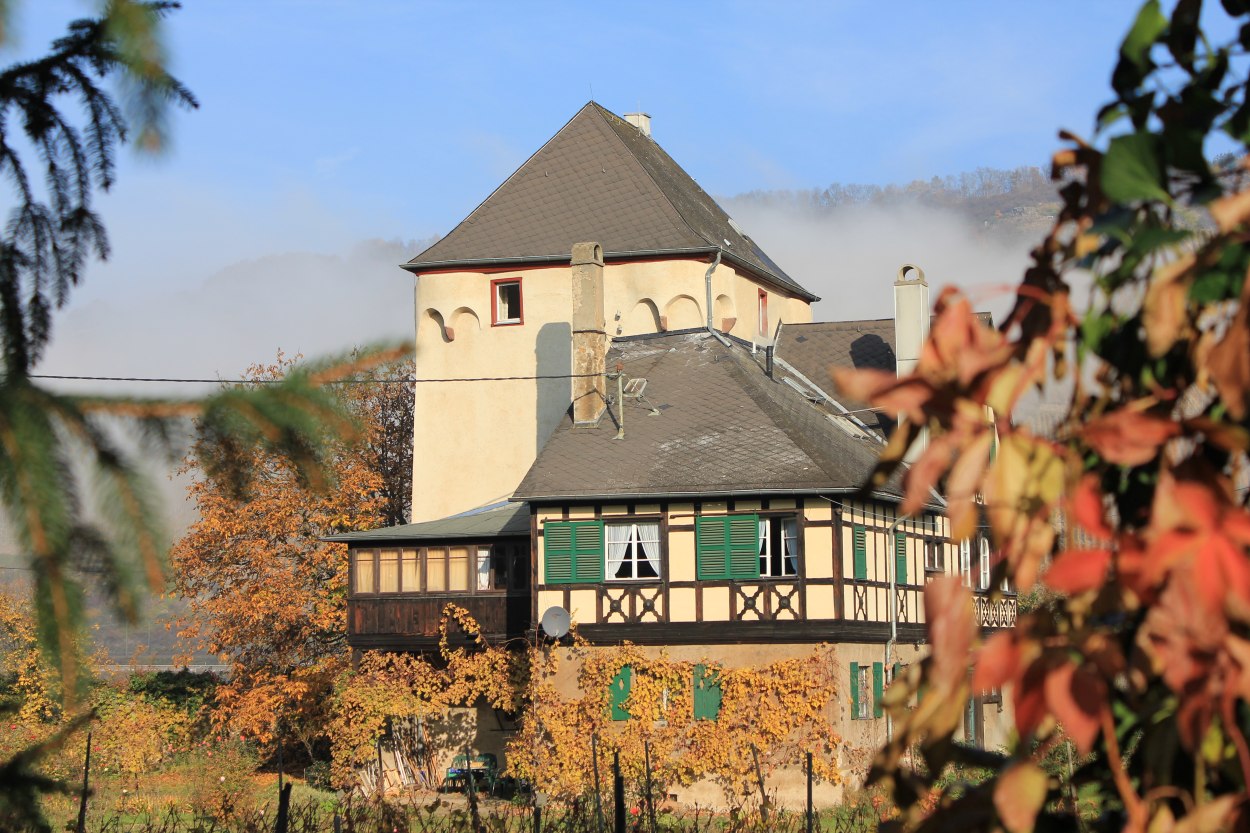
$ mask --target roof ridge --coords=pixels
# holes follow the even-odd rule
[[[669,208],[671,212],[692,234],[695,238],[701,240],[705,243],[711,245],[707,238],[694,229],[647,168],[611,125],[607,118],[609,116],[628,124],[618,116],[596,102],[590,102],[603,122],[612,140],[622,148],[628,158],[642,173]]]
[[[692,226],[690,222],[673,202],[665,190],[622,138],[608,122],[609,131],[617,143],[624,148],[628,156],[643,173],[671,210],[680,220],[685,227],[697,238],[719,250],[723,249],[719,242],[710,241],[707,237]],[[595,104],[601,118],[607,123],[606,115],[624,121],[601,105]],[[658,149],[663,150],[654,140],[647,137]]]

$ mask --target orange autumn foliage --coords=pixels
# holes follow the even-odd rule
[[[205,472],[205,460],[222,450],[202,437],[188,458],[185,468],[198,476],[189,491],[200,518],[171,552],[173,588],[190,602],[191,613],[184,634],[198,640],[232,667],[228,679],[217,691],[214,719],[221,726],[267,743],[273,739],[278,721],[308,747],[324,735],[329,691],[347,663],[345,607],[348,563],[345,545],[320,541],[327,534],[374,528],[383,524],[384,484],[370,457],[357,446],[338,445],[329,452],[327,463],[334,487],[322,490],[311,488],[291,465],[278,456],[247,449],[254,477],[245,496]],[[279,378],[294,363],[281,357],[273,365],[251,367],[248,377],[258,381]],[[382,415],[367,408],[353,407],[367,438],[377,431]],[[344,386],[349,408],[362,402],[363,387]]]

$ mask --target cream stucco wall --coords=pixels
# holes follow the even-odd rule
[[[570,405],[571,391],[568,378],[532,379],[536,376],[564,376],[572,373],[571,327],[572,275],[568,265],[488,272],[445,272],[420,275],[416,286],[416,378],[423,380],[528,377],[517,381],[435,382],[417,384],[414,447],[413,522],[438,519],[509,497]],[[607,264],[604,270],[604,311],[608,337],[627,336],[706,325],[706,262],[697,260],[656,260]],[[712,275],[714,325],[746,340],[769,344],[778,322],[811,322],[810,305],[799,298],[783,295],[721,263]],[[521,280],[523,323],[492,326],[492,280]],[[763,288],[768,293],[769,331],[765,338],[756,333],[758,293]]]

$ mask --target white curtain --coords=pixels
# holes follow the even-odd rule
[[[980,566],[979,589],[988,589],[990,581],[990,564],[991,556],[989,539],[982,537],[980,539]]]
[[[797,538],[797,519],[788,519],[783,521],[783,535],[785,555],[785,575],[797,575]]]
[[[607,542],[607,558],[605,568],[605,578],[610,579],[615,578],[628,552],[633,528],[633,524],[610,524],[605,526]]]
[[[661,575],[660,564],[659,523],[637,523],[638,536],[642,551],[657,576]]]

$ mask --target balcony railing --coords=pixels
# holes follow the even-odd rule
[[[974,604],[978,625],[983,628],[1005,628],[1012,627],[1016,624],[1017,614],[1017,600],[1014,594],[1003,596],[993,599],[988,595],[977,592],[974,596]]]
[[[496,640],[522,636],[529,625],[531,614],[531,596],[523,592],[479,592],[472,594],[378,595],[353,597],[348,600],[348,642],[357,647],[390,647],[401,648],[410,643],[415,646],[425,646],[437,641],[444,608],[449,602],[465,609],[477,622],[488,639]]]

